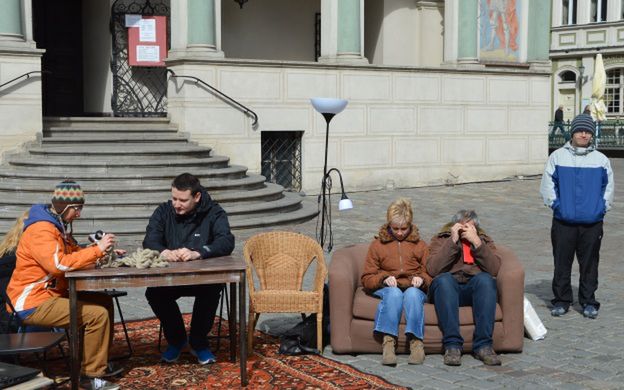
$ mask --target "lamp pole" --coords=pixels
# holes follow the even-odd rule
[[[583,66],[581,61],[581,66],[580,64],[578,68],[579,72],[579,101],[580,113],[582,113],[584,109],[583,104],[582,96],[583,80],[585,67]]]
[[[326,203],[326,181],[328,172],[327,171],[328,149],[329,127],[330,122],[335,115],[336,114],[330,113],[321,113],[325,119],[326,123],[325,152],[324,157],[324,163],[322,183],[322,195],[321,216],[320,239],[320,246],[323,247],[325,238],[325,227]]]

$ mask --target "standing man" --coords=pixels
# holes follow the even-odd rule
[[[551,234],[554,260],[554,272],[552,287],[554,296],[551,314],[558,317],[566,313],[573,301],[571,285],[571,272],[575,254],[579,264],[579,302],[583,309],[583,316],[593,319],[597,317],[600,304],[594,297],[598,286],[598,274],[599,254],[603,232],[603,218],[612,205],[614,192],[613,174],[609,159],[596,149],[592,141],[595,133],[595,123],[590,115],[580,113],[571,124],[571,140],[551,154],[546,164],[541,183],[541,193],[545,204],[553,210]]]
[[[558,128],[562,135],[565,135],[564,125],[563,127],[564,120],[563,105],[559,105],[559,106],[555,112],[554,117],[553,127],[551,132],[551,136],[555,135],[557,131]]]
[[[472,310],[475,327],[472,346],[474,356],[488,365],[500,365],[501,361],[493,349],[493,334],[497,297],[496,277],[500,267],[501,259],[491,238],[480,228],[477,214],[472,210],[460,210],[453,217],[451,222],[442,227],[441,231],[431,239],[426,270],[434,278],[429,290],[429,297],[433,301],[443,336],[444,356],[444,364],[451,366],[461,366],[461,356],[464,340],[460,333],[459,306],[472,306]]]
[[[6,293],[21,320],[25,325],[69,328],[70,312],[68,293],[68,283],[65,277],[66,272],[93,266],[99,258],[112,249],[115,242],[115,235],[107,234],[96,244],[84,248],[78,245],[72,234],[72,222],[80,217],[85,201],[84,193],[79,184],[69,179],[57,184],[50,204],[36,204],[30,208],[27,219],[18,219],[17,224],[23,224],[16,251],[16,265],[11,277]],[[108,357],[113,335],[112,331],[113,305],[112,300],[108,295],[85,292],[80,292],[78,296],[79,321],[84,327],[84,342],[82,342],[82,373],[85,377],[81,384],[82,388],[96,390],[117,390],[119,386],[103,378],[119,374],[123,370],[108,363]],[[117,254],[124,254],[124,250],[115,250]]]
[[[174,179],[171,186],[171,200],[158,206],[150,218],[143,243],[143,247],[159,251],[164,258],[171,262],[199,260],[228,255],[234,250],[234,240],[225,211],[211,199],[196,177],[189,173],[183,173]],[[208,347],[207,335],[212,328],[223,284],[198,285],[162,287],[151,287],[146,289],[146,297],[152,309],[162,324],[168,346],[161,359],[166,362],[175,362],[179,357],[184,347],[190,342],[190,352],[197,357],[199,364],[213,363],[217,360]],[[192,316],[190,334],[188,340],[181,312],[176,301],[183,296],[195,297]]]

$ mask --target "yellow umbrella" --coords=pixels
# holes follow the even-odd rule
[[[604,96],[606,84],[606,74],[602,57],[600,53],[596,57],[594,70],[590,108],[591,115],[595,121],[602,121],[606,120],[606,107],[604,101]]]

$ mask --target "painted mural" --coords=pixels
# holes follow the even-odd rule
[[[527,0],[479,0],[480,40],[480,61],[515,62],[519,62],[519,27],[522,16],[521,14],[522,2]]]

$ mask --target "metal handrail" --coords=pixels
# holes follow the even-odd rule
[[[16,77],[2,84],[0,84],[0,88],[1,88],[7,85],[24,77],[28,80],[31,76],[31,74],[39,73],[40,74],[44,73],[48,73],[50,72],[42,71],[31,71]]]
[[[244,105],[217,89],[200,79],[194,76],[182,75],[177,75],[172,69],[167,69],[167,72],[171,74],[171,77],[178,78],[184,78],[193,80],[197,83],[199,83],[211,90],[213,92],[228,100],[240,109],[246,114],[253,118],[252,127],[256,126],[258,122],[258,117],[255,112]]]

